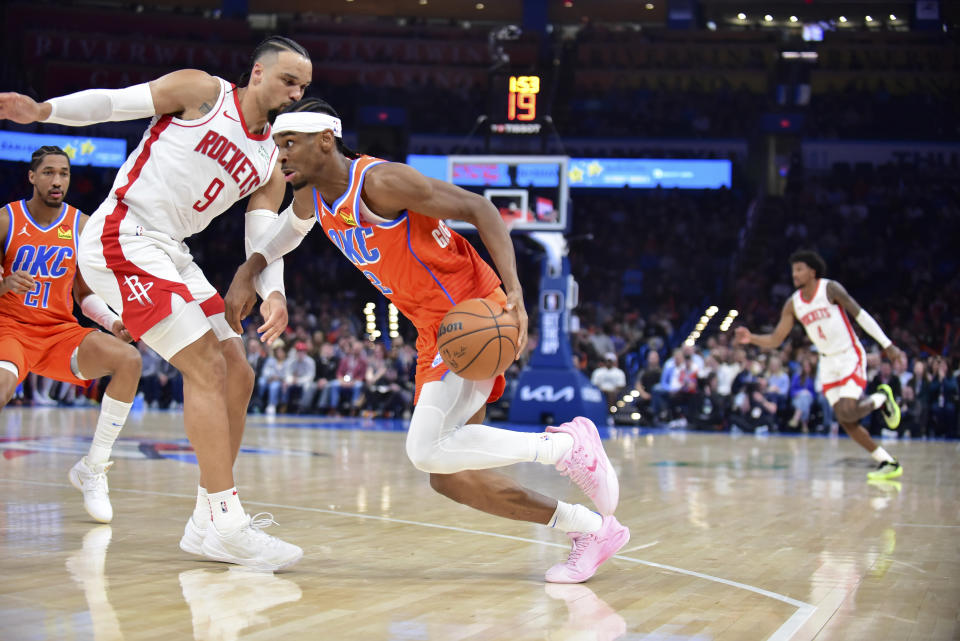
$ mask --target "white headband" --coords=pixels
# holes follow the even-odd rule
[[[327,114],[315,112],[291,112],[278,115],[272,127],[273,134],[284,132],[315,133],[331,129],[335,137],[342,138],[342,127],[340,119]]]

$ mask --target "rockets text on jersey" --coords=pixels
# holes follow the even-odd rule
[[[168,114],[155,117],[138,147],[124,163],[117,175],[109,198],[93,216],[116,216],[122,208],[121,220],[112,221],[122,234],[140,227],[144,233],[158,233],[176,240],[182,240],[205,229],[214,218],[267,182],[276,163],[277,151],[268,126],[259,134],[251,134],[247,131],[236,88],[219,77],[220,92],[211,112],[196,120],[181,120]]]
[[[840,305],[830,302],[827,293],[829,279],[818,279],[815,295],[808,301],[803,298],[802,290],[797,290],[792,297],[795,316],[803,326],[807,334],[821,355],[833,355],[851,348],[857,348],[860,344],[846,313]]]

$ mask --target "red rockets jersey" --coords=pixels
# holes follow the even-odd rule
[[[315,212],[325,234],[370,281],[385,296],[418,328],[428,327],[438,322],[451,307],[467,299],[486,296],[501,284],[498,276],[466,239],[446,226],[443,221],[411,211],[405,211],[396,219],[378,224],[370,220],[369,211],[361,198],[364,178],[369,168],[386,161],[368,156],[362,156],[351,163],[349,189],[331,205],[326,204],[314,189]]]
[[[24,200],[6,204],[9,221],[7,236],[0,241],[4,243],[3,276],[18,271],[28,271],[37,283],[33,290],[21,295],[10,292],[0,297],[0,316],[31,325],[49,325],[75,321],[72,292],[77,266],[77,239],[80,211],[65,203],[57,219],[45,227],[34,221]]]

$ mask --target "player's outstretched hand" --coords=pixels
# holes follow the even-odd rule
[[[738,344],[749,344],[752,338],[752,334],[748,328],[740,326],[735,329],[735,342]]]
[[[0,119],[7,119],[22,124],[29,124],[44,119],[44,111],[40,104],[29,97],[18,93],[8,92],[4,92],[0,94]]]
[[[883,354],[892,364],[896,364],[900,359],[905,359],[906,357],[902,350],[895,345],[891,343],[887,348],[883,350]]]
[[[124,327],[123,321],[119,319],[114,322],[111,331],[114,336],[125,342],[129,343],[133,341],[132,337],[128,330]]]
[[[285,296],[275,291],[268,295],[267,299],[262,302],[260,309],[261,314],[265,321],[257,330],[261,335],[261,342],[269,345],[286,330],[288,322],[288,314]]]
[[[512,312],[516,314],[519,322],[519,330],[516,360],[520,358],[523,353],[527,341],[528,329],[528,317],[525,308],[521,292],[514,292],[507,295],[507,302],[504,308],[506,312]]]
[[[243,332],[241,321],[249,315],[256,303],[257,295],[253,280],[242,265],[235,275],[224,298],[225,306],[225,318],[231,328],[241,336]]]
[[[35,287],[36,284],[30,273],[24,270],[20,270],[12,273],[8,276],[0,281],[0,295],[10,292],[20,295],[26,293]]]

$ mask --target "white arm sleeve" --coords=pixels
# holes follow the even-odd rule
[[[292,204],[281,213],[279,223],[275,225],[273,233],[258,238],[251,253],[260,253],[269,264],[298,247],[300,243],[316,222],[316,218],[312,216],[308,219],[301,219],[294,213]]]
[[[255,243],[270,235],[279,224],[278,220],[281,216],[272,211],[264,209],[247,211],[245,218],[245,254],[248,259],[254,252],[253,247]],[[255,279],[255,285],[257,292],[262,299],[266,299],[271,292],[278,291],[285,296],[284,277],[284,263],[281,259],[270,262]]]
[[[83,298],[80,304],[81,309],[84,315],[97,323],[109,332],[113,332],[113,324],[121,318],[112,311],[102,298],[95,294],[90,294]]]
[[[43,122],[73,126],[84,126],[101,122],[130,120],[155,116],[155,109],[151,92],[148,82],[116,90],[100,89],[92,89],[51,99],[46,102],[52,106],[51,115]]]
[[[891,345],[892,341],[888,338],[875,320],[865,309],[862,308],[855,319],[868,335],[869,335],[880,345],[881,349],[885,349]]]

